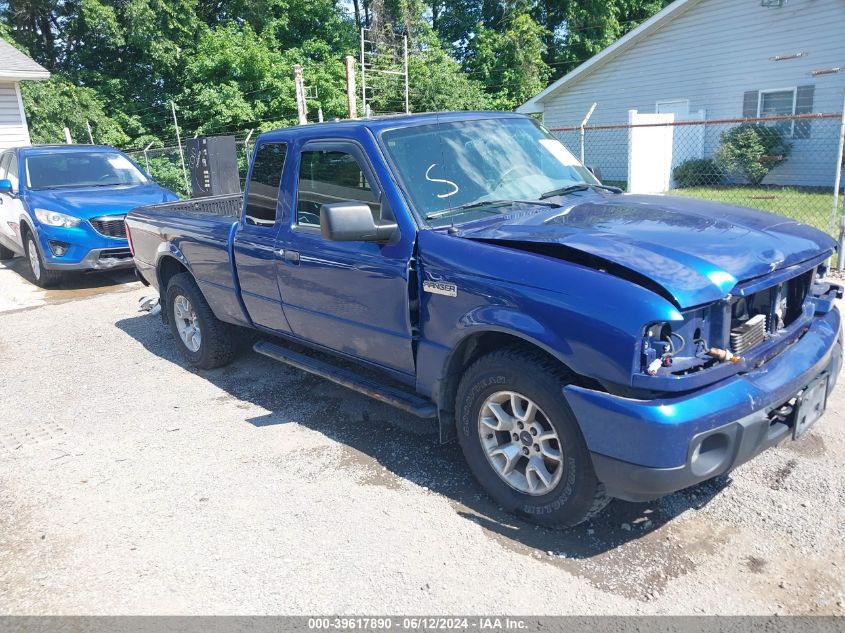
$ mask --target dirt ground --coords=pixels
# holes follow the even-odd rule
[[[40,291],[22,278],[20,260],[0,269],[0,614],[6,614],[748,614],[845,614],[845,468],[845,387],[832,393],[827,414],[808,435],[763,454],[729,476],[648,504],[613,502],[597,520],[568,531],[545,530],[515,519],[495,507],[470,477],[456,445],[439,446],[431,425],[246,350],[229,368],[199,372],[185,366],[160,319],[136,312],[139,298],[150,293],[126,274],[78,277],[62,290]]]

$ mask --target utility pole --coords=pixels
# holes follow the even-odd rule
[[[298,121],[300,125],[307,124],[307,109],[304,89],[304,85],[301,66],[297,64],[293,66],[294,73],[295,89],[298,113]]]
[[[408,38],[405,34],[403,39],[404,49],[404,75],[405,109],[405,114],[410,114],[409,97],[409,79],[408,56]]]
[[[93,134],[92,136],[92,131],[89,120],[86,119],[86,125],[90,143],[92,145],[94,145]]]
[[[180,132],[176,115],[175,105],[174,101],[171,100],[172,115],[173,117],[176,134],[183,177],[185,181],[186,189],[189,193],[191,189],[188,177],[184,158],[184,154],[181,142]]]
[[[346,56],[345,60],[346,66],[347,96],[349,119],[357,119],[356,87],[355,68],[355,61],[353,56]]]

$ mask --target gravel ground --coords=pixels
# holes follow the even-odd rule
[[[585,614],[845,614],[845,510],[845,439],[842,435],[845,387],[832,394],[826,416],[804,439],[775,448],[728,476],[650,504],[613,503],[597,520],[569,531],[548,531],[514,519],[493,506],[468,474],[456,445],[439,446],[429,424],[247,351],[229,367],[211,371],[190,370],[177,355],[169,334],[158,318],[136,313],[137,300],[149,292],[125,275],[78,277],[68,288],[46,292],[34,288],[19,276],[19,261],[0,273],[0,614],[428,614],[432,613]]]

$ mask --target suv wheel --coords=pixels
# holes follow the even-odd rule
[[[25,249],[32,280],[37,286],[44,288],[49,288],[58,284],[62,277],[62,273],[55,271],[46,269],[38,247],[35,238],[32,233],[25,233]]]
[[[541,354],[530,350],[511,348],[494,352],[479,359],[467,370],[460,383],[457,398],[458,437],[465,457],[475,477],[496,502],[509,511],[538,524],[554,527],[573,526],[588,519],[602,510],[609,501],[595,475],[587,448],[577,423],[564,398],[562,388],[571,378],[557,363]]]
[[[181,352],[188,362],[198,368],[210,369],[226,365],[235,357],[236,349],[234,327],[216,318],[192,276],[182,272],[171,279],[166,289],[166,314],[171,331]]]

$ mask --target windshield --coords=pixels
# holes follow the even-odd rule
[[[52,153],[36,153],[27,155],[25,161],[27,186],[34,190],[58,188],[128,185],[144,184],[148,181],[145,175],[124,155],[116,152],[98,151],[71,151],[63,150]]]
[[[492,118],[479,120],[454,121],[396,129],[384,132],[382,139],[414,207],[421,216],[431,216],[457,207],[474,206],[465,214],[439,217],[432,221],[433,225],[451,224],[454,220],[468,221],[479,213],[476,203],[487,201],[538,201],[544,193],[573,185],[594,184],[598,182],[557,139],[530,118]]]

